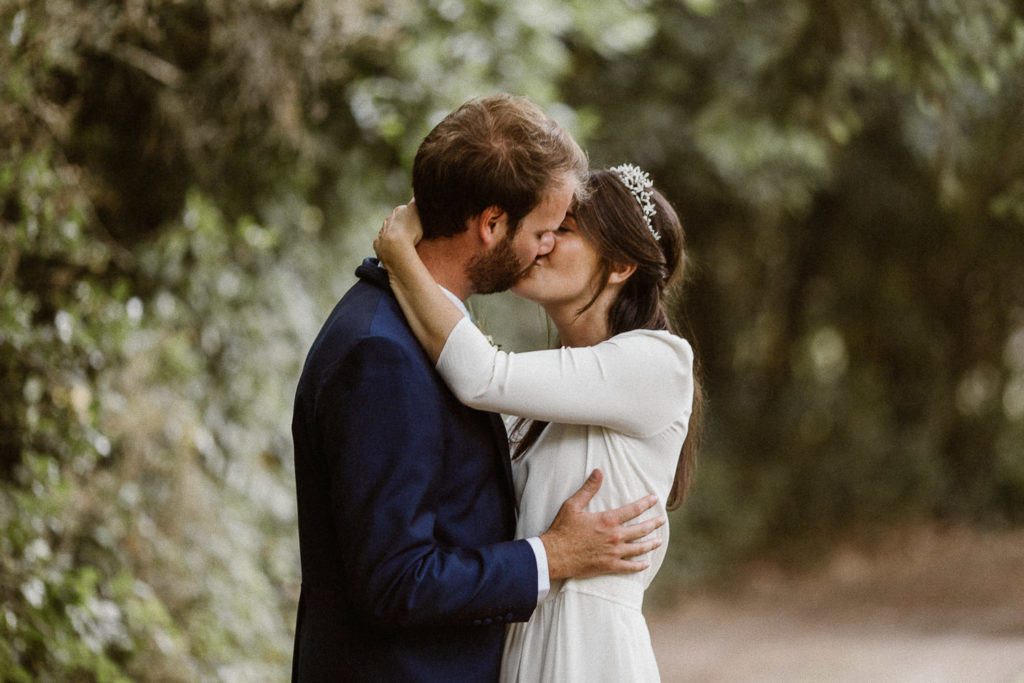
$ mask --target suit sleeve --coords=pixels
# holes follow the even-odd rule
[[[526,621],[536,605],[538,581],[535,556],[527,541],[509,541],[482,547],[444,547],[435,536],[440,481],[444,474],[445,436],[441,401],[428,367],[408,349],[388,339],[370,338],[358,344],[341,363],[324,376],[315,416],[330,464],[332,507],[346,574],[341,580],[352,604],[376,625],[396,627]]]

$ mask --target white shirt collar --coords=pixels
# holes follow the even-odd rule
[[[466,317],[472,319],[472,318],[464,302],[453,293],[441,285],[438,285],[442,291],[460,310]]]

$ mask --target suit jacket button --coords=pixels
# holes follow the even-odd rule
[[[485,618],[484,620],[484,624],[488,625],[492,624],[492,619],[490,618]]]
[[[511,622],[514,618],[514,616],[512,612],[510,612],[505,615],[506,620]]]
[[[474,619],[473,622],[474,625],[481,625],[482,623],[483,622],[479,619]]]

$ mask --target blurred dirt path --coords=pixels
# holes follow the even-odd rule
[[[898,683],[1024,683],[1024,531],[985,533],[964,529],[919,528],[892,533],[870,549],[841,546],[819,572],[794,576],[771,566],[751,567],[733,590],[685,596],[672,611],[649,611],[647,617],[664,683],[824,682],[833,683],[889,682]]]

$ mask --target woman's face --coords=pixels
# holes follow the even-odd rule
[[[546,306],[572,305],[576,309],[581,308],[590,301],[598,285],[597,280],[601,271],[601,263],[597,251],[583,236],[579,230],[573,213],[569,212],[555,233],[554,244],[550,252],[538,257],[522,278],[512,286],[511,291],[518,296]]]

